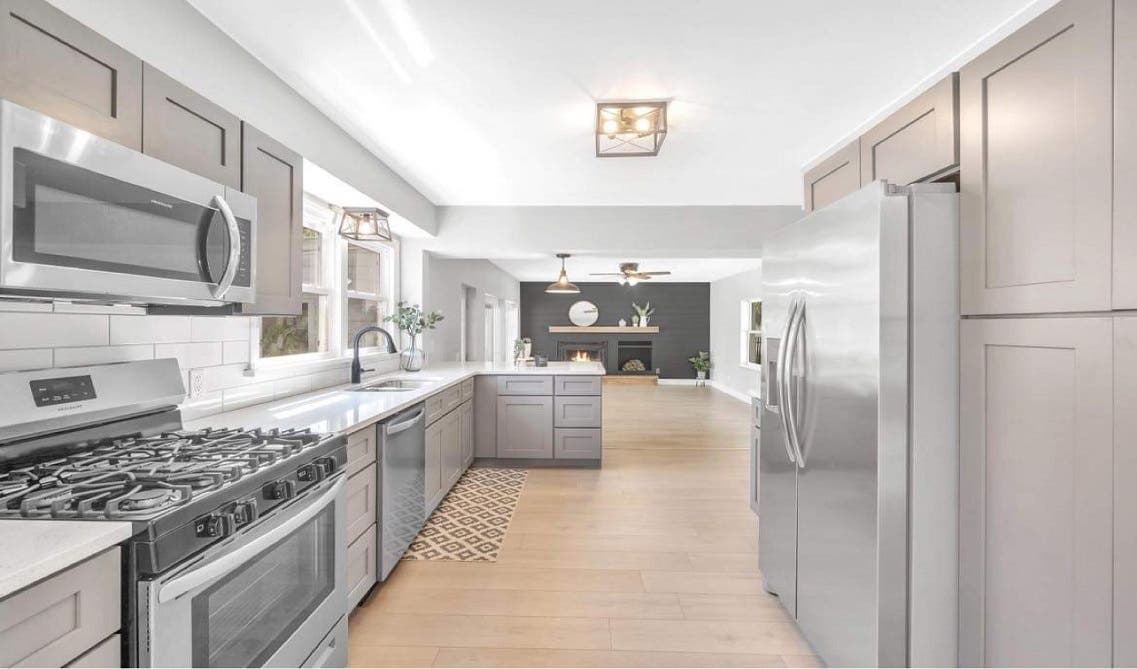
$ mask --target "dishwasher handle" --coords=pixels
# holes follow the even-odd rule
[[[396,423],[387,423],[384,427],[384,434],[388,437],[410,429],[425,418],[425,407],[420,407],[415,415],[410,419]]]

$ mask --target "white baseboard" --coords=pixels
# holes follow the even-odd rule
[[[692,386],[696,385],[696,379],[689,379],[669,378],[667,379],[661,378],[656,381],[660,385],[683,385]]]
[[[751,397],[746,394],[742,393],[718,383],[712,379],[708,381],[708,385],[713,388],[738,400],[747,404],[751,404]]]

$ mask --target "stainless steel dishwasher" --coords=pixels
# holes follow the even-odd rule
[[[378,427],[378,437],[380,446],[382,479],[380,488],[381,540],[379,555],[379,580],[385,580],[425,523],[425,405],[421,403],[384,421]]]

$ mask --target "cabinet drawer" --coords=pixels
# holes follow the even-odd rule
[[[460,386],[456,385],[443,391],[442,395],[443,399],[443,412],[447,413],[458,407],[462,401],[462,391]]]
[[[563,396],[555,398],[554,409],[554,427],[563,428],[601,428],[601,397],[585,397]]]
[[[597,396],[601,394],[601,382],[602,380],[600,376],[555,376],[555,395]]]
[[[601,430],[594,428],[556,428],[554,432],[554,458],[559,459],[600,459],[602,447]]]
[[[45,667],[59,667],[77,658],[119,629],[121,618],[121,551],[116,547],[0,601],[0,667],[40,666]]]
[[[347,454],[347,471],[349,476],[356,473],[368,465],[376,461],[376,429],[373,425],[351,434],[347,438],[346,448]]]
[[[475,385],[475,380],[471,378],[461,382],[461,398],[463,402],[472,399],[474,395]]]
[[[114,634],[70,663],[66,665],[69,669],[104,668],[121,667],[121,646],[122,642],[120,634]]]
[[[438,393],[426,399],[426,424],[428,425],[435,422],[446,413],[445,398],[444,393]]]
[[[498,376],[498,395],[553,395],[553,376]]]
[[[378,557],[377,552],[377,534],[376,527],[373,523],[357,538],[348,545],[345,556],[346,582],[348,590],[348,611],[354,609],[363,597],[377,580]]]
[[[376,511],[378,496],[377,486],[376,465],[372,463],[358,473],[349,477],[347,484],[346,517],[347,537],[350,542],[360,536],[368,526],[376,522]]]

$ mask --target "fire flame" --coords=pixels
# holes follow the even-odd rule
[[[573,355],[571,359],[572,362],[590,362],[591,360],[590,355],[585,351],[576,351]]]

